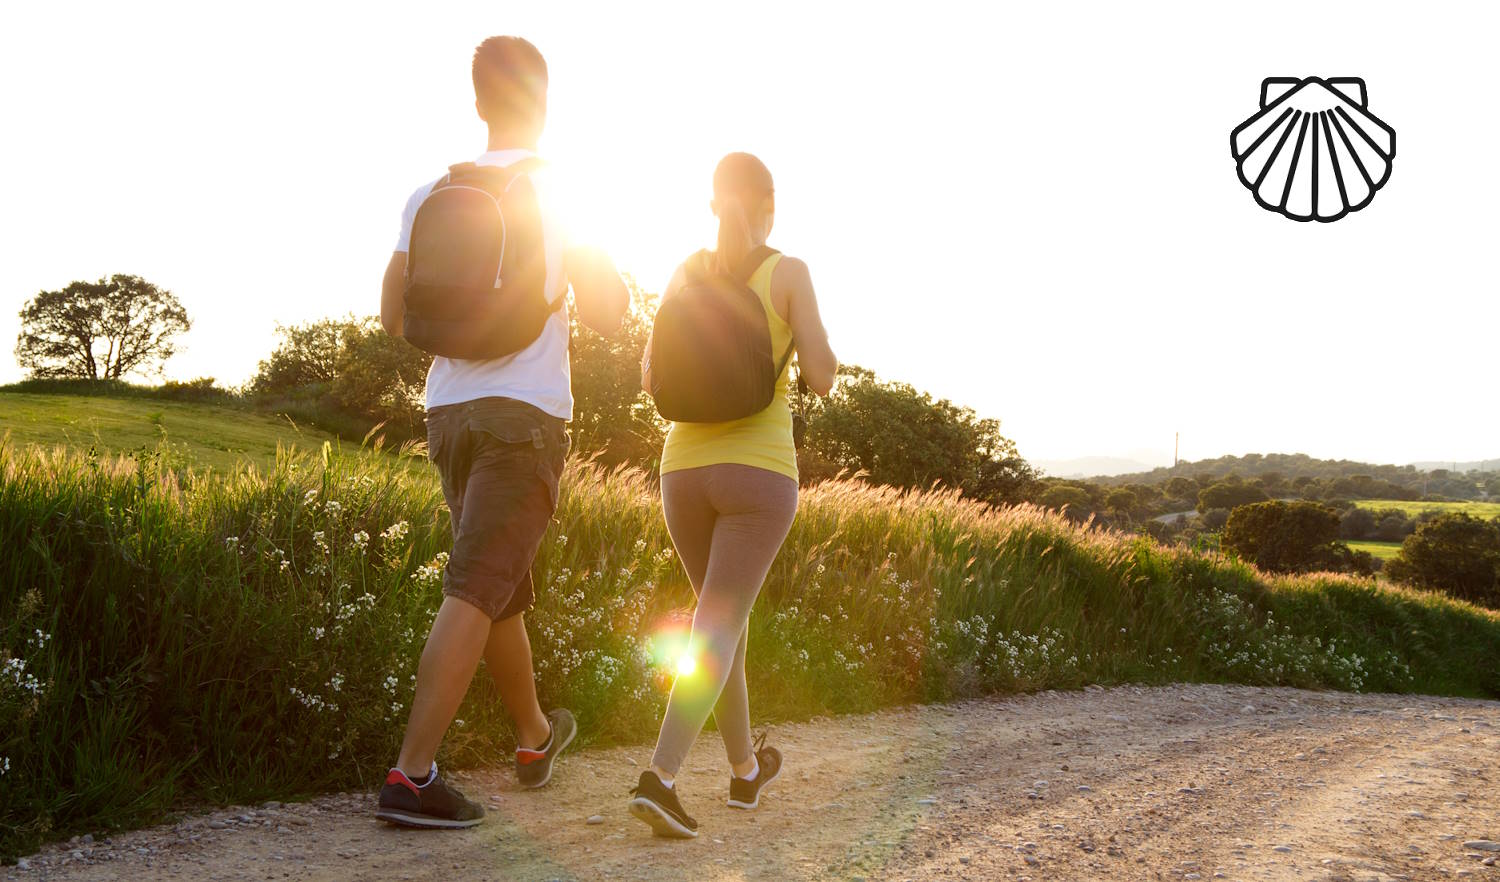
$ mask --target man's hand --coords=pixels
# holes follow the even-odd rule
[[[580,321],[601,335],[611,336],[619,330],[630,303],[629,292],[610,258],[597,248],[574,247],[565,253],[565,269],[574,294]]]
[[[390,336],[402,337],[404,313],[404,276],[407,260],[407,253],[398,251],[393,253],[386,269],[382,284],[380,312],[381,324]]]

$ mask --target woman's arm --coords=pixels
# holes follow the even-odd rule
[[[786,292],[788,315],[787,319],[792,331],[801,378],[817,395],[826,396],[831,392],[837,371],[838,361],[830,346],[807,265],[797,258],[784,257],[778,264],[773,274],[773,286]]]

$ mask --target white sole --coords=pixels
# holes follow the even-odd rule
[[[376,812],[376,818],[399,826],[430,829],[458,829],[476,826],[482,822],[482,818],[466,820],[452,820],[420,815],[409,814],[400,810],[392,809],[381,809]]]
[[[656,835],[665,837],[686,839],[697,838],[698,832],[686,827],[650,800],[642,797],[636,797],[629,802],[629,810],[632,815],[648,824]]]
[[[527,785],[523,785],[523,789],[532,790],[539,789],[549,783],[554,769],[562,754],[572,742],[577,732],[576,724],[574,729],[558,750],[548,768],[547,774],[541,781],[534,784]]]
[[[756,800],[752,803],[746,803],[731,799],[726,800],[729,807],[744,810],[753,810],[758,808],[761,793],[765,791],[768,786],[778,778],[781,770],[779,767],[776,772],[761,785],[756,794]]]

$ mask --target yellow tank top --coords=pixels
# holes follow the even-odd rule
[[[796,453],[793,437],[791,411],[788,401],[790,364],[778,376],[773,402],[763,410],[749,417],[725,423],[673,423],[668,431],[661,460],[661,474],[719,464],[739,464],[765,469],[798,480]],[[791,329],[775,310],[770,297],[771,277],[782,256],[775,254],[767,258],[750,278],[748,285],[757,295],[767,315],[774,358],[779,361],[792,341]]]

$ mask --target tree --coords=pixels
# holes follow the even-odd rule
[[[1385,572],[1393,579],[1420,587],[1438,590],[1460,598],[1500,609],[1500,523],[1485,521],[1460,512],[1450,512],[1420,525],[1405,541],[1397,557],[1386,564]]]
[[[375,424],[385,423],[397,439],[417,436],[423,420],[423,390],[431,356],[401,339],[385,334],[375,316],[352,317],[324,319],[296,326],[278,326],[279,342],[251,380],[250,390],[280,408],[346,436],[360,437]]]
[[[968,496],[994,503],[1011,503],[1025,500],[1036,479],[1033,469],[1018,455],[1014,443],[1000,434],[998,420],[979,418],[975,412],[901,383],[880,381],[868,370],[852,366],[841,369],[843,378],[829,398],[812,406],[809,417],[807,452],[838,470],[863,471],[873,482],[903,487],[926,487],[937,484],[962,490]]]
[[[314,386],[330,387],[338,374],[338,369],[347,337],[360,333],[360,320],[351,315],[344,318],[329,318],[294,326],[277,325],[276,332],[281,339],[269,357],[259,363],[257,373],[250,383],[252,391],[260,393],[282,393]]]
[[[376,317],[371,316],[360,320],[344,334],[330,389],[333,396],[341,406],[397,428],[402,436],[414,435],[425,419],[424,395],[426,374],[432,357],[398,337],[392,337],[384,331]]]
[[[1414,530],[1414,523],[1402,513],[1386,513],[1379,521],[1374,532],[1374,538],[1381,541],[1394,542],[1401,541]]]
[[[1107,508],[1118,517],[1127,518],[1139,503],[1137,495],[1129,489],[1122,488],[1111,491],[1107,496],[1105,503]]]
[[[1351,508],[1341,517],[1340,528],[1340,537],[1349,540],[1359,540],[1366,539],[1373,535],[1377,527],[1377,518],[1370,510],[1356,506]]]
[[[15,352],[19,364],[37,378],[77,378],[118,380],[129,374],[155,371],[176,352],[176,338],[192,327],[185,309],[174,295],[134,275],[114,275],[94,283],[75,281],[59,291],[41,291],[20,312],[22,325]]]
[[[1235,509],[1240,506],[1266,501],[1269,497],[1260,487],[1235,480],[1215,483],[1201,490],[1198,495],[1198,511],[1203,512],[1215,508]]]
[[[648,466],[660,458],[666,423],[658,417],[651,399],[641,388],[640,364],[650,333],[657,299],[627,278],[633,304],[618,332],[609,338],[583,330],[575,316],[571,350],[572,386],[575,402],[575,417],[571,427],[577,452],[596,455],[600,462],[609,466],[626,463]]]
[[[1090,497],[1083,488],[1067,484],[1056,484],[1046,489],[1038,499],[1039,504],[1045,507],[1073,514],[1088,515],[1091,506]]]
[[[1199,488],[1196,482],[1186,477],[1176,476],[1167,481],[1165,485],[1165,494],[1175,500],[1184,500],[1191,504],[1196,498]]]
[[[1291,573],[1325,570],[1341,570],[1367,573],[1373,571],[1373,561],[1368,553],[1355,553],[1339,541],[1340,519],[1336,511],[1313,502],[1269,501],[1240,506],[1232,511],[1225,526],[1222,542],[1225,549],[1267,571]]]
[[[1199,523],[1206,531],[1217,531],[1224,528],[1230,516],[1230,510],[1226,508],[1210,508],[1202,513]]]

